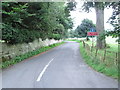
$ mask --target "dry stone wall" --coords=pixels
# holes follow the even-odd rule
[[[33,51],[44,46],[49,46],[49,45],[57,43],[62,42],[62,40],[58,40],[50,39],[51,40],[47,39],[43,41],[40,39],[36,40],[32,41],[34,42],[19,44],[13,45],[9,45],[5,43],[2,43],[2,52],[0,53],[2,53],[1,57],[4,59],[11,59],[15,57],[28,52]]]

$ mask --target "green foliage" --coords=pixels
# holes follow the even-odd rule
[[[83,7],[82,5],[82,10],[84,10],[86,12],[90,12],[91,10],[91,8],[95,8],[104,9],[104,8],[109,6],[110,2],[84,2]]]
[[[74,38],[75,37],[79,37],[78,33],[72,30],[70,30],[69,33],[69,37]]]
[[[59,34],[52,34],[48,37],[51,39],[54,38],[56,40],[62,39],[62,36]]]
[[[74,30],[76,31],[71,30],[70,32],[69,30],[69,37],[73,37],[71,38],[78,37],[86,37],[87,36],[87,32],[90,31],[91,28],[95,28],[95,26],[92,21],[88,19],[84,19],[80,25]]]
[[[42,35],[38,32],[40,31],[37,31],[25,29],[19,30],[21,29],[15,28],[14,28],[10,25],[5,24],[3,25],[2,34],[2,39],[6,41],[8,41],[6,42],[11,44],[24,43],[22,42],[26,43],[31,42],[36,39],[40,37],[42,37]]]
[[[101,32],[98,37],[99,40],[105,40],[106,36],[105,32]]]
[[[75,32],[78,33],[79,37],[86,37],[87,36],[87,32],[90,31],[91,28],[95,28],[95,26],[92,21],[88,19],[84,19],[80,25],[76,28]]]
[[[70,17],[69,19],[69,9],[67,13],[66,10],[65,10],[67,6],[62,2],[3,2],[2,5],[2,20],[3,18],[2,27],[2,39],[6,41],[6,42],[10,44],[25,43],[25,42],[27,43],[32,41],[36,39],[37,38],[42,38],[43,40],[47,38],[63,39],[62,38],[67,34],[65,34],[69,28],[72,28],[72,21]],[[53,35],[56,34],[57,34],[57,36]],[[49,37],[52,36],[54,37]]]
[[[110,5],[108,6],[113,8],[113,13],[111,17],[110,17],[108,21],[114,28],[114,30],[107,32],[107,36],[119,37],[120,35],[120,16],[119,18],[120,12],[120,1],[118,2],[113,2],[109,4]],[[120,41],[118,41],[119,42],[120,44]]]
[[[76,3],[77,4],[74,0],[73,2],[68,2],[67,5],[68,7],[67,8],[69,11],[73,11],[76,7]]]
[[[0,68],[7,68],[8,66],[13,65],[26,59],[35,55],[39,54],[48,50],[55,47],[60,45],[64,43],[65,42],[60,42],[62,43],[51,44],[53,45],[43,47],[34,51],[26,53],[22,55],[18,56],[11,60],[7,60],[3,62],[2,61],[2,66],[0,66]]]

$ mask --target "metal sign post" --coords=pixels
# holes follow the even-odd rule
[[[98,35],[98,31],[97,33],[96,31],[93,27],[92,29],[91,27],[90,32],[87,32],[87,36],[92,36],[92,48],[93,46],[93,36],[97,36]]]
[[[92,37],[92,48],[93,46],[93,35]]]

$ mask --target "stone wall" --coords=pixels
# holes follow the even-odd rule
[[[34,42],[19,44],[13,45],[9,45],[5,43],[2,43],[2,53],[1,57],[4,59],[10,59],[16,57],[14,56],[18,56],[25,53],[35,50],[44,46],[48,46],[52,44],[61,42],[63,40],[58,40],[50,39],[52,40],[47,39],[43,41],[40,39],[36,40],[32,41]]]

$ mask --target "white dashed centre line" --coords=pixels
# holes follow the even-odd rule
[[[51,59],[48,64],[44,67],[42,71],[39,75],[37,79],[37,82],[40,81],[43,75],[50,64],[54,59],[53,57],[52,61]]]

